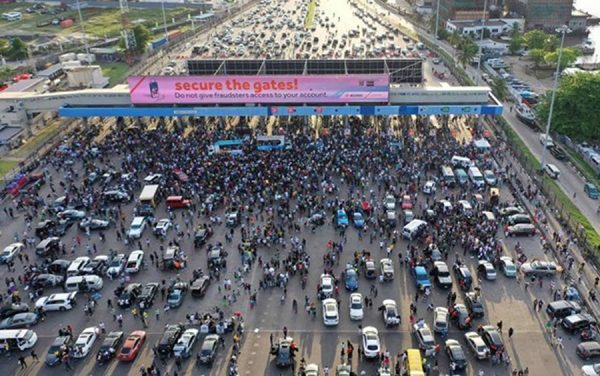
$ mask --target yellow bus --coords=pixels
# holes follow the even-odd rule
[[[406,376],[426,376],[423,370],[423,366],[420,349],[407,349],[406,352],[406,357],[404,363],[404,370]]]

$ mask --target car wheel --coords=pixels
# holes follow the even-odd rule
[[[66,308],[65,307],[59,307],[59,311],[64,311],[62,312],[66,311]]]

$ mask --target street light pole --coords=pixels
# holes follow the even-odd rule
[[[88,42],[87,39],[82,15],[81,8],[79,0],[77,0],[76,5],[77,3],[78,17],[79,15],[80,26],[83,37],[84,46],[87,56],[86,60],[90,59],[90,55]]]
[[[162,14],[163,18],[163,22],[165,38],[166,42],[169,43],[168,33],[165,9],[164,5],[164,1],[161,1]]]
[[[484,8],[482,20],[482,25],[480,41],[481,46],[480,44],[478,51],[479,58],[478,61],[476,79],[476,86],[479,86],[480,80],[481,67],[482,49],[482,44],[484,37],[484,35],[487,11],[487,0],[485,0],[484,3]]]
[[[435,38],[438,39],[439,39],[438,34],[439,18],[439,14],[440,2],[442,0],[437,0],[436,14],[435,29]]]
[[[557,32],[561,33],[561,40],[554,80],[551,99],[546,127],[542,152],[541,158],[540,169],[543,170],[545,163],[547,148],[548,140],[551,124],[555,99],[558,83],[560,70],[560,66],[562,55],[565,36],[566,34],[572,31],[565,25],[564,25],[556,29]]]

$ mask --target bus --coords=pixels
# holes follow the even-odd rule
[[[406,349],[406,356],[403,367],[405,371],[405,376],[426,376],[423,370],[423,366],[420,349]]]
[[[209,146],[208,154],[211,155],[217,153],[228,153],[232,155],[243,155],[243,147],[244,141],[241,139],[233,139],[231,140],[217,140],[214,144]]]
[[[159,185],[145,185],[139,197],[139,200],[142,205],[149,205],[153,207],[156,207],[158,188],[159,190]]]
[[[288,142],[286,142],[285,136],[257,136],[256,138],[257,150],[261,151],[282,150],[287,150],[291,149],[291,145],[288,140]]]
[[[32,348],[36,344],[38,337],[34,331],[25,329],[18,329],[16,330],[0,330],[0,348],[4,349],[6,344],[8,344],[8,351],[23,351]]]

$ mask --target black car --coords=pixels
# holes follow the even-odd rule
[[[470,290],[472,283],[472,277],[468,267],[464,265],[454,264],[453,266],[453,270],[457,280],[458,284],[463,291],[467,291]]]
[[[176,344],[179,338],[183,333],[185,329],[183,325],[177,324],[170,324],[165,326],[165,331],[161,338],[157,343],[156,348],[159,356],[163,357],[167,357],[171,356],[174,345]]]
[[[1,307],[0,308],[0,319],[4,319],[15,315],[21,313],[29,312],[30,310],[28,305],[26,304],[8,304]]]
[[[210,284],[210,279],[208,276],[204,276],[197,279],[192,282],[190,290],[191,290],[191,295],[194,297],[198,297],[203,298]]]
[[[60,220],[55,227],[51,230],[51,234],[54,236],[60,236],[58,237],[65,235],[69,228],[73,225],[74,221],[70,220],[66,219],[68,220]]]
[[[60,275],[50,274],[39,274],[33,278],[32,283],[32,287],[36,289],[42,289],[48,287],[55,287],[60,285],[64,282],[64,278]]]
[[[64,276],[68,268],[71,263],[70,261],[62,259],[57,259],[52,262],[47,268],[47,272],[56,275],[60,276]]]
[[[548,148],[550,152],[556,159],[560,160],[564,160],[568,157],[567,156],[563,149],[558,146],[554,145],[556,146],[550,147]]]
[[[574,333],[588,328],[592,325],[596,324],[596,320],[590,315],[585,313],[581,313],[577,314],[568,316],[562,320],[562,325],[565,330],[571,333]]]
[[[103,276],[108,268],[108,257],[105,256],[101,257],[99,256],[90,261],[82,270],[83,274],[91,274],[99,276]]]
[[[96,360],[98,364],[104,364],[115,356],[123,338],[123,331],[115,331],[109,333],[105,338],[97,354]]]
[[[141,283],[131,283],[124,288],[121,292],[117,293],[118,297],[118,302],[117,300],[118,305],[122,308],[126,308],[132,306],[138,299],[141,292]]]
[[[501,336],[495,326],[489,325],[481,327],[480,334],[483,340],[486,344],[490,350],[492,355],[498,352],[502,352],[504,349],[504,345]]]
[[[39,222],[36,227],[35,230],[35,235],[41,239],[44,239],[53,233],[51,232],[56,226],[57,224],[58,223],[52,220],[44,220],[46,221]]]
[[[146,308],[150,307],[153,303],[159,288],[159,284],[154,282],[150,282],[150,283],[145,284],[141,290],[139,297],[139,303],[144,302],[144,304],[145,308]]]
[[[212,364],[216,354],[218,348],[219,336],[214,334],[206,336],[202,345],[199,355],[199,359],[201,364]]]
[[[446,352],[451,363],[455,365],[455,370],[464,370],[467,366],[467,362],[465,354],[459,342],[453,339],[446,340]]]
[[[465,304],[471,316],[475,318],[479,318],[484,317],[485,314],[483,305],[480,299],[475,292],[469,292],[465,294]]]
[[[60,336],[55,339],[52,344],[48,350],[45,361],[46,365],[50,366],[54,366],[61,363],[63,355],[70,349],[71,345],[72,339],[71,335],[63,335],[65,336]]]

